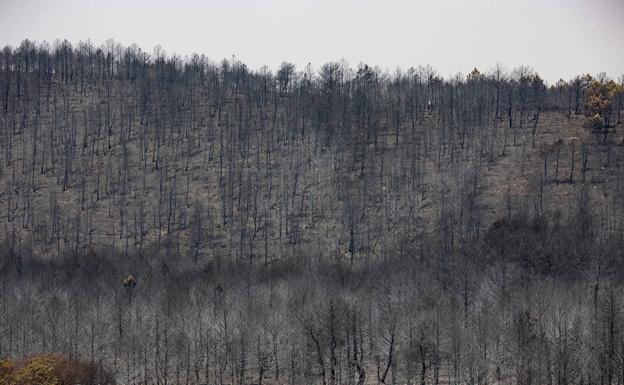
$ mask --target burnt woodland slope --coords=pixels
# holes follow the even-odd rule
[[[98,48],[88,43],[35,44],[26,40],[17,48],[5,47],[0,58],[0,358],[34,363],[44,355],[21,361],[35,352],[50,351],[103,368],[123,384],[330,384],[621,384],[624,380],[624,265],[624,206],[623,87],[602,75],[586,75],[548,85],[528,66],[443,79],[429,66],[390,73],[362,64],[355,69],[338,62],[298,70],[284,62],[275,74],[265,68],[253,71],[234,59],[215,63],[198,54],[184,59],[111,43]],[[0,382],[4,373],[11,364],[1,361]]]
[[[584,129],[584,83],[579,79],[547,88],[538,76],[524,66],[507,75],[499,71],[486,76],[477,72],[464,79],[442,80],[428,67],[390,75],[362,65],[356,71],[336,63],[298,73],[285,64],[276,77],[267,71],[251,72],[236,60],[215,64],[196,56],[184,62],[178,58],[148,57],[134,47],[106,53],[62,44],[49,53],[29,44],[15,51],[5,50],[2,65],[1,163],[0,168],[2,239],[28,255],[53,256],[110,246],[125,253],[140,252],[150,246],[193,263],[233,259],[265,264],[274,259],[293,258],[319,261],[346,258],[352,262],[409,254],[433,235],[449,251],[477,236],[499,219],[510,219],[514,214],[576,217],[581,204],[602,236],[622,227],[621,161],[620,99],[611,106],[610,126],[600,130]]]

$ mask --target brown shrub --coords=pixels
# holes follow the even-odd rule
[[[595,115],[588,116],[585,120],[583,124],[585,128],[597,129],[601,129],[604,126],[605,122],[603,118],[602,118],[600,114],[593,114]]]
[[[11,383],[13,385],[60,385],[57,377],[54,372],[54,355],[44,354],[29,358],[16,372]]]
[[[58,356],[55,365],[55,372],[61,384],[61,385],[78,384],[94,384],[97,378],[98,369],[95,364],[87,363],[83,363],[75,360],[71,360],[62,356]]]

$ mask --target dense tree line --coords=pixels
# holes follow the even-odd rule
[[[501,66],[444,79],[427,65],[391,73],[361,63],[354,69],[343,61],[299,69],[285,61],[274,74],[268,67],[252,71],[234,57],[217,63],[198,55],[182,58],[157,48],[151,53],[109,41],[99,48],[88,42],[35,43],[25,39],[18,48],[5,47],[0,54],[0,219],[2,223],[0,357],[23,357],[37,351],[54,351],[107,366],[122,384],[209,384],[316,383],[320,384],[419,383],[615,384],[624,382],[624,325],[621,276],[623,220],[622,81],[586,75],[549,85],[529,66],[506,70]]]

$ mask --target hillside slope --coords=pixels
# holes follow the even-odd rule
[[[622,155],[618,126],[604,137],[582,127],[583,118],[554,111],[543,112],[536,125],[528,116],[524,127],[509,127],[503,119],[475,127],[447,126],[439,112],[425,112],[415,123],[404,117],[392,123],[392,113],[378,114],[378,136],[369,138],[353,123],[328,138],[294,107],[303,102],[293,92],[275,96],[278,100],[259,105],[244,91],[225,91],[220,100],[205,89],[173,87],[166,98],[157,87],[146,91],[132,81],[102,81],[89,86],[54,81],[35,90],[25,90],[3,119],[3,159],[0,182],[5,209],[0,212],[5,239],[32,246],[33,255],[52,256],[61,253],[83,253],[91,248],[110,246],[127,253],[153,246],[193,262],[220,259],[266,261],[276,258],[330,259],[347,257],[354,260],[377,259],[419,247],[419,239],[441,233],[451,248],[488,228],[494,221],[518,212],[540,214],[560,210],[567,216],[576,209],[580,189],[588,190],[594,219],[619,228],[622,208],[620,178]],[[34,100],[23,100],[36,93]]]

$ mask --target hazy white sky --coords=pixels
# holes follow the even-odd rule
[[[465,74],[474,67],[487,71],[499,62],[509,69],[521,64],[532,66],[550,82],[580,74],[604,72],[615,78],[624,73],[624,0],[411,0],[316,0],[312,1],[276,0],[182,0],[174,1],[152,0],[106,0],[98,1],[76,0],[0,0],[0,45],[16,45],[24,38],[50,41],[66,38],[74,43],[88,38],[98,45],[111,38],[125,45],[136,43],[149,53],[159,43],[166,52],[179,54],[202,53],[215,60],[234,55],[254,69],[267,65],[274,69],[284,60],[294,62],[300,69],[309,62],[316,68],[329,61],[344,58],[353,66],[362,61],[392,71],[398,66],[404,69],[420,64],[431,64],[441,75],[448,76],[460,72]]]

